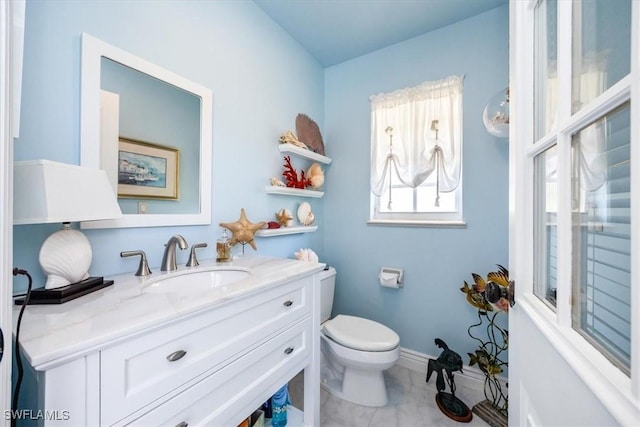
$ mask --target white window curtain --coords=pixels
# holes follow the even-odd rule
[[[413,188],[417,187],[433,173],[437,173],[439,191],[447,192],[455,190],[460,180],[461,162],[462,112],[462,90],[463,76],[450,76],[441,80],[424,82],[417,86],[371,96],[370,100],[372,112],[371,129],[371,191],[379,198],[389,186],[392,173],[403,185]]]
[[[607,160],[608,138],[605,119],[602,123],[595,123],[580,132],[580,144],[576,147],[579,151],[578,163],[582,174],[580,184],[584,191],[594,191],[601,187],[607,180]],[[606,68],[606,56],[602,54],[592,54],[580,59],[582,62],[579,68],[580,72],[573,76],[573,91],[579,94],[573,98],[575,103],[585,104],[593,100],[605,91],[607,75]],[[555,127],[558,83],[556,70],[554,63],[547,82],[546,124],[548,122],[547,132]],[[550,170],[555,175],[555,167]]]
[[[585,191],[595,191],[607,181],[607,157],[608,141],[606,120],[600,123],[593,124],[581,132],[580,139],[580,165],[582,173],[581,186]],[[606,54],[592,54],[582,58],[581,71],[578,77],[574,77],[574,91],[579,90],[579,99],[584,103],[592,101],[605,91],[607,75],[606,68]]]

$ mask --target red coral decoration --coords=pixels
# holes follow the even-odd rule
[[[298,174],[291,164],[290,156],[285,156],[284,158],[285,162],[284,166],[285,170],[282,174],[286,181],[286,186],[292,188],[304,189],[306,187],[311,185],[310,179],[305,178],[305,172],[301,171],[301,176],[298,180]]]

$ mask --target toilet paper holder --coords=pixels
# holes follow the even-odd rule
[[[403,287],[403,269],[399,268],[382,267],[379,274],[380,285],[382,286],[396,288]]]

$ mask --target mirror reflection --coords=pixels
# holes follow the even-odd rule
[[[106,169],[124,215],[123,219],[82,223],[82,228],[135,227],[210,224],[211,171],[212,99],[211,91],[184,78],[84,33],[82,40],[81,137],[81,165]]]
[[[117,98],[117,102],[103,102],[102,116],[112,115],[116,118],[101,118],[101,127],[117,123],[118,129],[108,133],[113,137],[103,137],[101,141],[105,151],[117,147],[116,165],[110,155],[101,157],[101,167],[108,171],[113,186],[118,192],[118,200],[123,214],[137,214],[140,201],[145,201],[147,213],[164,214],[198,213],[199,207],[199,159],[200,99],[193,94],[107,58],[101,57],[101,96]],[[164,153],[176,150],[178,161],[176,166],[169,164],[171,159],[165,158]],[[173,170],[176,179],[165,179],[165,175]],[[169,188],[165,196],[157,189]]]

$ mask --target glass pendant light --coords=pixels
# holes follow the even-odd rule
[[[509,135],[509,88],[507,88],[492,97],[485,107],[483,113],[483,122],[486,129],[491,135],[501,138],[507,138]]]

